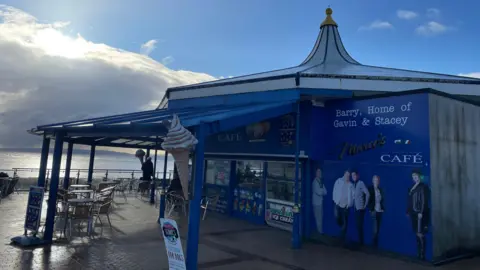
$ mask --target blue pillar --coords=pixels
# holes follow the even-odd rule
[[[45,185],[46,174],[47,168],[48,159],[50,143],[50,138],[45,137],[44,135],[42,146],[41,158],[40,163],[39,174],[37,182],[37,186],[44,187]]]
[[[188,270],[197,270],[198,254],[198,248],[200,228],[200,207],[201,203],[203,179],[204,165],[204,152],[205,144],[204,146],[205,134],[205,126],[202,122],[196,129],[196,136],[198,143],[195,148],[195,163],[193,196],[193,200],[190,201],[189,210],[188,235],[187,240],[186,265]]]
[[[299,165],[300,137],[300,102],[298,102],[297,105],[296,119],[295,126],[296,130],[295,149],[295,188],[294,197],[295,205],[293,209],[294,218],[292,234],[292,249],[298,249],[301,247],[300,226],[301,228],[300,217],[300,211],[301,207],[299,203],[299,187],[300,189],[299,169],[300,163]]]
[[[150,149],[147,149],[146,153],[146,157],[149,157],[150,155]]]
[[[66,162],[65,173],[64,177],[63,186],[64,189],[68,189],[69,185],[70,177],[71,165],[73,150],[73,144],[74,143],[70,142],[68,144]]]
[[[307,160],[304,167],[305,169],[303,175],[306,177],[303,177],[303,186],[302,184],[303,189],[302,194],[304,194],[302,202],[305,206],[302,211],[303,215],[304,224],[303,228],[305,229],[303,234],[304,238],[310,238],[312,231],[312,221],[311,219],[313,211],[312,208],[312,180],[311,171],[312,173],[311,165],[311,161]]]
[[[88,177],[87,180],[88,184],[91,184],[93,179],[94,162],[95,156],[95,150],[96,146],[94,145],[91,146],[91,147],[89,163],[88,173]]]
[[[160,200],[159,209],[159,218],[164,218],[165,214],[165,201],[166,185],[167,169],[168,153],[166,150],[164,153],[164,163],[163,172],[162,187]],[[160,219],[158,221],[160,224]]]
[[[157,155],[157,149],[155,149],[154,158],[154,162],[153,177],[151,185],[150,199],[150,203],[153,204],[155,203],[155,189],[156,191],[155,184],[156,173]]]
[[[58,132],[55,136],[55,143],[53,156],[52,169],[48,199],[48,204],[46,220],[45,228],[44,239],[47,243],[51,243],[53,238],[54,220],[55,219],[56,207],[57,193],[59,182],[60,170],[62,154],[63,146],[63,140],[64,134]]]

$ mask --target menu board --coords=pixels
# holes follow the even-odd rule
[[[24,228],[31,231],[37,232],[40,224],[44,194],[44,187],[39,187],[33,186],[30,187],[28,200]]]

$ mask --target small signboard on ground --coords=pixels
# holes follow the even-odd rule
[[[162,232],[164,239],[170,270],[186,270],[185,258],[180,237],[180,234],[177,223],[173,219],[160,218],[161,224]]]
[[[25,222],[24,226],[25,230],[29,230],[35,233],[38,231],[40,224],[44,194],[44,187],[31,186],[30,188],[28,200],[26,213]]]

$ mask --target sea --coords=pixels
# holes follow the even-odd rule
[[[132,154],[122,153],[110,151],[104,151],[100,150],[96,152],[94,163],[94,179],[115,178],[132,178],[132,172],[135,178],[141,177],[141,165],[139,160]],[[38,176],[38,171],[40,163],[40,157],[41,149],[8,149],[0,148],[0,172],[4,172],[13,177],[14,171],[25,183],[26,179],[36,179]],[[77,177],[83,179],[87,177],[87,171],[89,163],[89,150],[75,149],[72,156],[71,172],[70,176],[74,178]],[[163,152],[160,152],[157,156],[157,175],[161,177],[162,175],[164,159]],[[170,155],[167,164],[167,172],[173,171],[173,159]],[[51,170],[52,164],[52,149],[49,156],[47,168]],[[62,157],[61,169],[64,169],[66,160],[66,149]],[[154,161],[154,157],[152,152],[152,161]],[[61,171],[61,178],[64,174]]]

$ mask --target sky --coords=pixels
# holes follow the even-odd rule
[[[478,33],[480,5],[478,1],[424,1],[346,0],[335,1],[307,0],[300,1],[284,0],[184,0],[180,1],[162,0],[81,0],[9,0],[0,2],[0,147],[39,146],[39,140],[24,131],[40,124],[155,108],[168,87],[194,83],[300,65],[311,50],[319,32],[319,27],[325,16],[325,8],[330,5],[344,44],[350,54],[359,62],[365,64],[480,77],[480,37]]]

